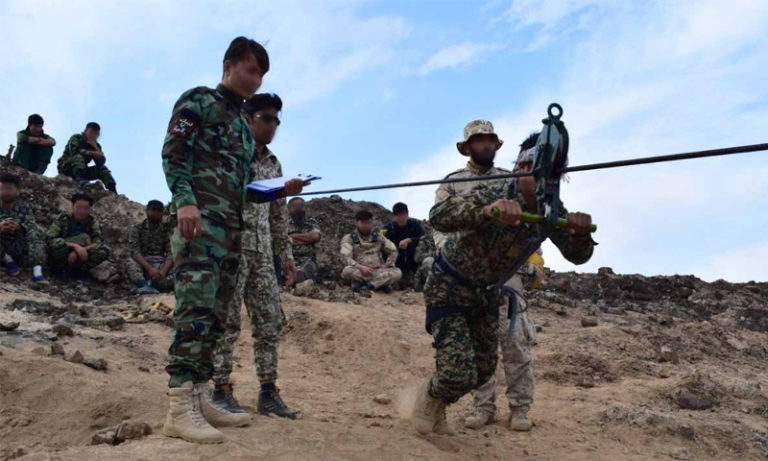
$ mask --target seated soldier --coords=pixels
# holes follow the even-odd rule
[[[315,220],[306,216],[305,209],[305,203],[303,199],[299,197],[293,197],[288,204],[290,217],[288,225],[288,233],[292,241],[292,252],[294,257],[296,269],[296,282],[297,284],[309,279],[317,280],[316,244],[321,240],[321,232]]]
[[[13,157],[13,163],[23,168],[38,174],[43,174],[47,168],[53,153],[53,146],[56,144],[54,139],[43,132],[43,118],[37,114],[33,114],[28,117],[28,124],[25,130],[17,132],[17,143],[16,150]]]
[[[72,273],[77,273],[83,270],[89,271],[108,259],[109,250],[103,243],[99,221],[90,215],[93,199],[88,195],[81,193],[76,193],[71,197],[72,207],[72,213],[63,213],[57,217],[48,230],[46,237],[50,267],[54,271],[61,274],[66,269]]]
[[[366,210],[356,212],[355,221],[356,230],[344,236],[341,241],[341,255],[346,265],[342,272],[342,279],[352,281],[353,289],[358,290],[366,289],[371,290],[380,290],[388,293],[392,291],[392,285],[400,280],[402,276],[401,270],[395,267],[397,252],[395,245],[389,240],[380,235],[379,231],[373,229],[373,216],[371,212]],[[383,261],[383,253],[387,253],[387,260]]]
[[[170,234],[167,223],[163,223],[164,204],[157,200],[150,200],[146,207],[147,218],[132,228],[129,235],[128,246],[131,253],[125,264],[126,277],[139,289],[140,294],[156,294],[160,291],[165,291],[173,289],[173,276],[172,272],[173,260],[170,249]]]
[[[42,272],[42,265],[45,259],[45,246],[35,221],[34,214],[28,205],[18,200],[20,181],[19,177],[9,173],[1,173],[0,178],[0,249],[2,253],[2,261],[6,268],[8,274],[14,276],[19,273],[19,264],[33,266],[33,281],[40,282],[45,281]]]
[[[417,268],[415,260],[415,251],[420,239],[424,233],[421,225],[418,220],[410,218],[408,208],[406,204],[398,202],[393,207],[394,220],[387,225],[381,232],[398,247],[398,255],[395,266],[402,270],[404,285],[410,285]]]
[[[111,172],[105,165],[106,159],[100,145],[97,141],[100,135],[100,126],[94,122],[89,122],[83,133],[73,135],[69,140],[61,157],[58,162],[58,170],[60,174],[74,178],[78,182],[78,187],[82,187],[92,180],[100,180],[108,190],[116,193],[116,184]],[[93,166],[87,166],[91,161],[95,162]]]

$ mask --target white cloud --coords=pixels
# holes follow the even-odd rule
[[[583,15],[585,5],[593,9],[588,28],[580,31],[580,38],[568,48],[559,86],[547,93],[532,94],[521,106],[492,118],[505,144],[499,166],[510,166],[515,145],[543,118],[548,102],[559,101],[565,109],[564,119],[571,135],[571,164],[575,164],[727,146],[765,142],[765,128],[768,124],[768,82],[762,78],[768,57],[768,37],[763,32],[768,24],[768,3],[757,1],[697,3],[697,7],[671,2],[645,3],[642,10],[621,2],[518,2],[513,5],[519,27],[544,23],[541,33],[549,37],[571,33],[555,26],[572,21],[570,14]],[[748,254],[742,246],[761,248],[768,244],[768,237],[733,216],[749,217],[765,224],[752,214],[758,197],[767,195],[765,153],[721,159],[573,174],[561,195],[569,209],[591,212],[600,227],[597,238],[601,243],[590,263],[579,270],[592,270],[604,265],[625,272],[701,274],[708,278],[722,277],[768,279],[768,266],[757,257],[744,258],[739,273],[709,259],[709,253]],[[452,147],[454,140],[446,140],[447,147],[405,170],[407,181],[439,177],[457,166],[461,159]],[[434,188],[394,193],[395,200],[407,198],[414,215],[425,217],[432,203]],[[548,264],[558,270],[574,270],[551,246],[545,248]],[[738,233],[742,241],[729,242],[723,236]]]
[[[417,71],[417,75],[425,75],[439,70],[460,68],[468,66],[480,59],[483,55],[501,49],[503,46],[496,44],[487,44],[467,42],[459,44],[447,46],[439,50],[430,57]]]

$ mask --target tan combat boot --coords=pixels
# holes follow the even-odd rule
[[[436,420],[435,424],[433,428],[433,432],[443,435],[455,435],[455,431],[451,427],[447,421],[446,412],[447,404],[439,400],[436,413]]]
[[[494,414],[488,411],[480,409],[476,409],[473,413],[465,418],[464,425],[466,428],[475,430],[480,429],[487,425],[495,421]]]
[[[515,407],[511,409],[509,424],[510,429],[514,431],[527,432],[531,430],[533,426],[532,422],[528,416],[529,407],[527,405],[525,406]]]
[[[447,405],[440,400],[432,398],[429,394],[430,379],[420,388],[413,410],[412,419],[416,431],[422,435],[426,435],[433,431],[440,434],[454,434],[446,420],[445,410]]]
[[[218,427],[238,427],[250,425],[250,416],[247,412],[241,413],[237,413],[231,412],[213,402],[211,395],[211,391],[207,383],[198,383],[194,385],[193,394],[198,398],[201,413],[206,420],[213,426]]]
[[[189,381],[178,388],[169,389],[170,404],[163,430],[164,435],[171,437],[178,437],[190,442],[199,443],[222,443],[225,439],[224,434],[214,428],[208,423],[200,412],[199,401],[193,394],[193,383]]]

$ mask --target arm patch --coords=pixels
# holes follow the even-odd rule
[[[178,135],[182,137],[186,137],[193,132],[194,132],[198,125],[199,117],[191,111],[182,109],[170,125],[168,130],[169,134]]]

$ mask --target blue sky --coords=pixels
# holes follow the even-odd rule
[[[493,120],[506,144],[497,157],[499,166],[510,166],[520,139],[539,126],[549,101],[562,103],[571,136],[571,164],[768,141],[768,81],[764,67],[768,59],[768,3],[761,1],[623,1],[577,0],[445,1],[165,2],[120,0],[109,2],[5,2],[0,24],[0,101],[0,147],[12,143],[30,113],[39,112],[46,119],[46,130],[58,140],[54,162],[69,136],[93,119],[102,125],[102,145],[121,192],[138,201],[170,198],[161,169],[160,150],[173,103],[181,92],[196,85],[214,86],[220,79],[222,55],[232,37],[243,34],[265,43],[273,61],[262,90],[280,93],[285,103],[280,130],[272,148],[281,158],[286,172],[311,173],[325,178],[312,187],[327,188],[438,178],[464,165],[454,146],[467,122],[478,117]],[[608,265],[621,272],[652,274],[692,273],[706,279],[768,280],[768,218],[760,206],[768,192],[768,154],[763,153],[658,166],[574,174],[562,192],[569,209],[591,212],[600,227],[595,258],[580,271]],[[426,218],[435,188],[426,188],[349,194],[347,198],[375,200],[388,207],[399,199],[408,202],[414,216]],[[546,263],[558,270],[572,269],[550,246],[545,248]]]

